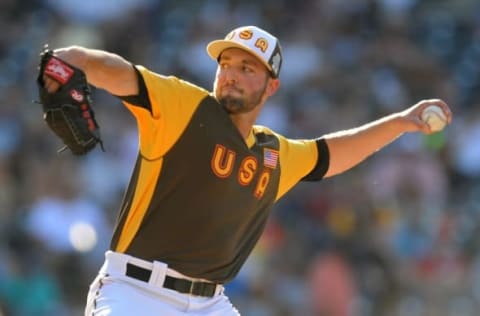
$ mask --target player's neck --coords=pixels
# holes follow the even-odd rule
[[[247,140],[248,136],[250,135],[251,131],[256,119],[257,115],[251,112],[247,113],[242,113],[229,115],[232,121],[237,128],[244,139]]]
[[[259,108],[255,108],[254,110],[247,113],[244,113],[230,114],[230,118],[235,126],[236,126],[241,135],[242,135],[243,139],[247,140],[252,130],[253,125],[257,119],[259,112],[260,114],[260,110]]]

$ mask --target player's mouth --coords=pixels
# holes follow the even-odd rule
[[[222,89],[222,95],[243,95],[243,90],[240,89],[234,86],[230,85],[226,86],[225,85]]]

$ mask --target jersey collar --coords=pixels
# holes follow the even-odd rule
[[[253,128],[252,128],[249,133],[249,134],[245,140],[247,147],[250,148],[254,146],[252,145],[254,145],[256,141],[255,136],[253,130]]]

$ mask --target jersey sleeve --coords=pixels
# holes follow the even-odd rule
[[[150,159],[156,159],[161,157],[172,147],[186,127],[194,112],[200,103],[200,101],[209,94],[206,90],[173,76],[165,76],[154,73],[142,66],[135,66],[139,74],[144,79],[138,81],[140,86],[144,83],[145,87],[139,87],[139,91],[146,91],[146,95],[148,99],[148,106],[131,103],[134,99],[123,98],[123,102],[135,117],[138,125],[140,150],[142,155]]]
[[[317,181],[322,179],[328,168],[328,163],[329,157],[328,152],[328,148],[322,139],[305,139],[297,140],[289,139],[281,135],[277,134],[280,144],[280,155],[281,173],[279,187],[276,199],[278,200],[296,184],[300,181]]]

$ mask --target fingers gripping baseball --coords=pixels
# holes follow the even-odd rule
[[[407,110],[403,113],[404,117],[412,123],[411,131],[420,131],[426,134],[431,134],[442,130],[452,122],[452,113],[450,108],[447,103],[439,99],[429,99],[427,100],[422,100]]]

